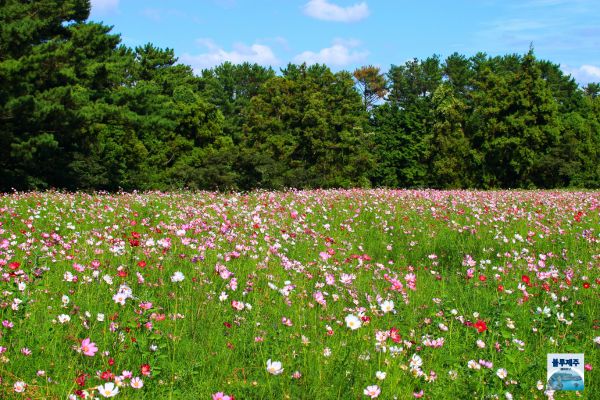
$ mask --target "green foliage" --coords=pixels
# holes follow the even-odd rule
[[[454,94],[453,88],[447,84],[441,84],[435,91],[432,98],[434,123],[433,128],[433,135],[430,145],[431,175],[435,180],[432,186],[446,188],[458,188],[471,186],[472,182],[469,175],[473,169],[472,152],[469,141],[464,131],[466,104]]]
[[[352,73],[355,79],[358,87],[359,93],[361,93],[365,107],[368,110],[372,109],[376,102],[384,98],[387,94],[387,84],[386,79],[380,68],[369,65],[357,69]]]
[[[392,66],[385,76],[378,67],[366,66],[353,71],[333,73],[326,65],[289,65],[279,73],[256,64],[223,64],[195,76],[190,66],[178,64],[174,51],[149,44],[131,49],[120,45],[120,37],[102,24],[87,21],[90,8],[89,0],[43,0],[32,2],[4,0],[0,4],[0,190],[48,188],[119,190],[188,188],[203,189],[300,188],[369,186],[463,188],[600,187],[600,105],[600,85],[592,82],[582,89],[552,62],[537,60],[533,53],[490,57],[481,52],[470,58],[455,53],[443,60],[436,56]]]
[[[242,159],[245,165],[251,165],[245,187],[281,188],[286,187],[343,187],[368,185],[366,174],[372,163],[372,158],[368,151],[368,137],[363,130],[367,119],[358,94],[354,89],[354,82],[348,72],[332,73],[326,66],[314,65],[309,67],[305,65],[289,65],[283,72],[283,76],[271,78],[251,101],[246,114],[247,121],[242,144]]]

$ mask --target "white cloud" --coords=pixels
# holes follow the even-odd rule
[[[336,39],[331,47],[321,49],[319,52],[305,51],[294,57],[294,62],[299,63],[305,62],[310,65],[318,63],[325,64],[329,66],[343,66],[363,61],[368,56],[369,52],[365,50],[353,49],[360,45],[360,42],[353,40],[346,40]]]
[[[97,11],[101,13],[104,13],[116,10],[117,9],[119,4],[119,0],[91,0],[92,10]]]
[[[572,67],[565,65],[561,65],[562,70],[566,73],[571,75],[578,83],[582,84],[586,84],[592,82],[600,82],[600,67],[587,64],[585,64],[579,67]]]
[[[227,51],[220,47],[210,39],[198,39],[198,43],[207,49],[207,52],[196,55],[192,55],[188,53],[183,54],[180,58],[181,62],[192,66],[197,73],[206,68],[210,68],[228,61],[234,64],[238,64],[246,62],[268,66],[277,65],[280,63],[270,47],[263,44],[255,43],[249,46],[242,43],[234,44],[232,51]]]
[[[325,0],[310,0],[304,7],[304,13],[311,17],[322,20],[342,22],[355,22],[366,18],[369,14],[369,9],[367,3],[365,2],[358,3],[347,7],[343,7]]]

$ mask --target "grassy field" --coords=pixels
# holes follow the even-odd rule
[[[247,194],[183,193],[104,194],[18,193],[0,196],[0,399],[51,399],[109,397],[120,399],[456,399],[460,398],[493,399],[599,398],[600,302],[600,192],[513,192],[352,190],[328,191],[255,192]],[[585,391],[551,393],[545,389],[547,353],[585,353]]]

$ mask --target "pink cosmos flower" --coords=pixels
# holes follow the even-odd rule
[[[144,385],[143,381],[142,379],[138,377],[134,377],[130,382],[130,386],[135,389],[141,389]]]
[[[84,355],[89,356],[91,357],[95,355],[98,350],[95,343],[91,342],[90,338],[87,338],[82,341],[81,347],[81,351]]]
[[[26,389],[27,386],[25,382],[21,381],[16,381],[13,386],[13,390],[17,393],[23,393]]]
[[[233,397],[225,394],[222,392],[218,392],[212,395],[212,400],[233,400]]]
[[[373,399],[378,397],[381,392],[381,389],[376,385],[371,385],[373,386],[369,386],[365,389],[364,390],[364,394],[369,397]]]

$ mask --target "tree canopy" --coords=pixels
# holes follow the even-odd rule
[[[223,64],[194,75],[192,68],[178,62],[173,49],[160,49],[149,43],[132,49],[121,44],[120,36],[104,25],[89,20],[90,0],[0,0],[0,191],[54,188],[93,190],[171,189],[180,188],[232,190],[369,186],[459,188],[519,188],[600,187],[600,83],[591,83],[582,88],[551,61],[537,59],[534,52],[491,57],[481,52],[470,57],[455,53],[443,59],[436,55],[391,66],[386,73],[374,65],[337,73],[325,65],[288,65],[278,71],[255,64]]]

